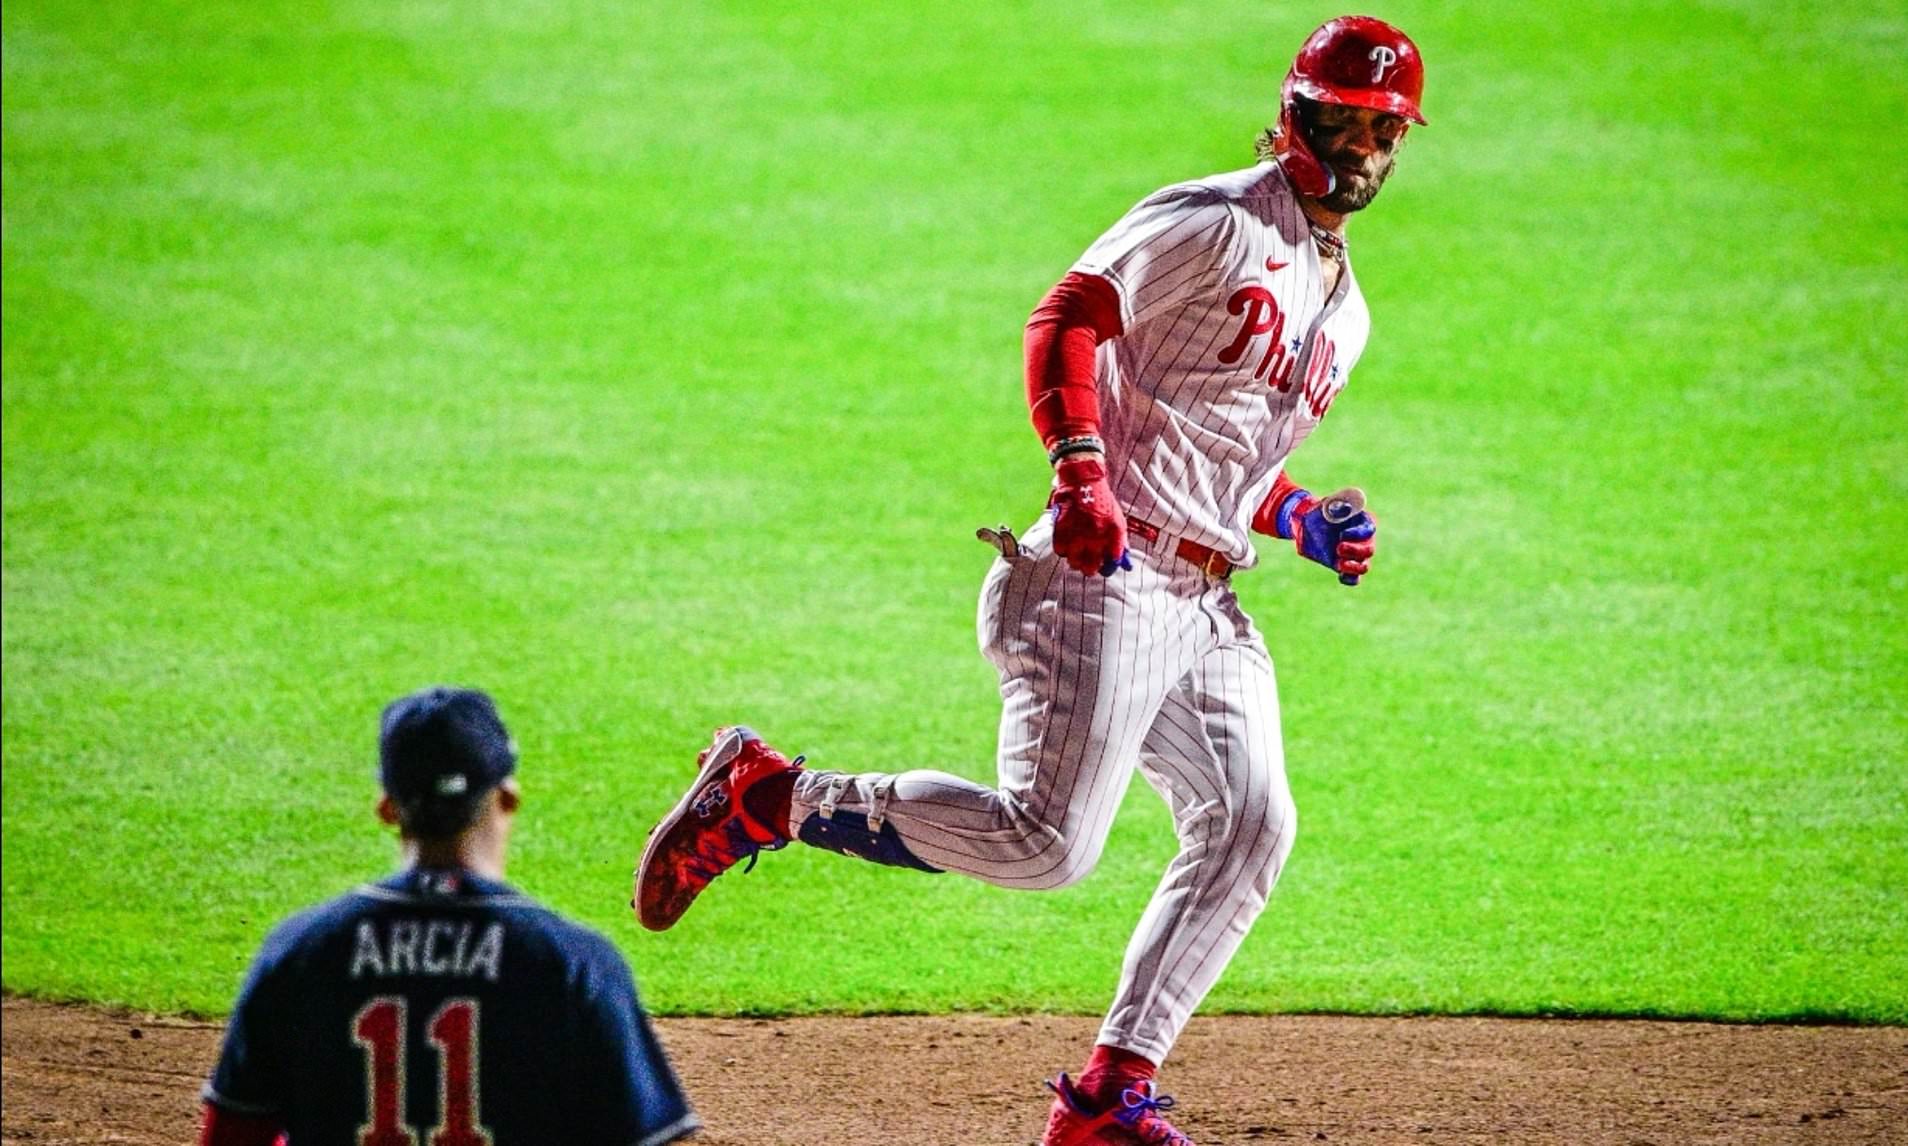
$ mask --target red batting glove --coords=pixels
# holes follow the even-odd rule
[[[1104,459],[1094,455],[1077,455],[1062,459],[1055,468],[1055,481],[1048,505],[1054,516],[1053,551],[1079,574],[1109,576],[1119,568],[1132,568],[1127,553],[1127,530],[1124,515],[1112,493]]]

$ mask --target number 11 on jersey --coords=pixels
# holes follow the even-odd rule
[[[374,997],[353,1017],[352,1038],[365,1051],[368,1122],[358,1133],[358,1146],[419,1146],[419,1132],[404,1123],[401,1109],[406,1091],[407,1000],[400,995]],[[429,1146],[493,1146],[492,1137],[478,1122],[479,1004],[475,998],[460,997],[447,1000],[431,1017],[424,1032],[440,1057],[437,1129],[430,1135]]]

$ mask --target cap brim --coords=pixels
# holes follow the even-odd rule
[[[1294,83],[1293,89],[1296,94],[1317,102],[1364,108],[1399,115],[1419,125],[1426,125],[1426,121],[1415,104],[1402,94],[1386,91],[1338,89],[1300,78]]]

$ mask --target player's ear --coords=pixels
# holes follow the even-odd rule
[[[389,795],[385,794],[380,797],[376,807],[376,814],[381,823],[391,826],[396,826],[400,825],[399,810],[395,802]]]
[[[497,786],[497,794],[498,806],[503,813],[514,814],[519,809],[522,799],[520,788],[514,778],[507,778]]]

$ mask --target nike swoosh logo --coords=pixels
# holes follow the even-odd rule
[[[1286,262],[1277,262],[1270,258],[1265,259],[1265,269],[1270,272],[1275,272],[1282,269],[1290,264]]]

